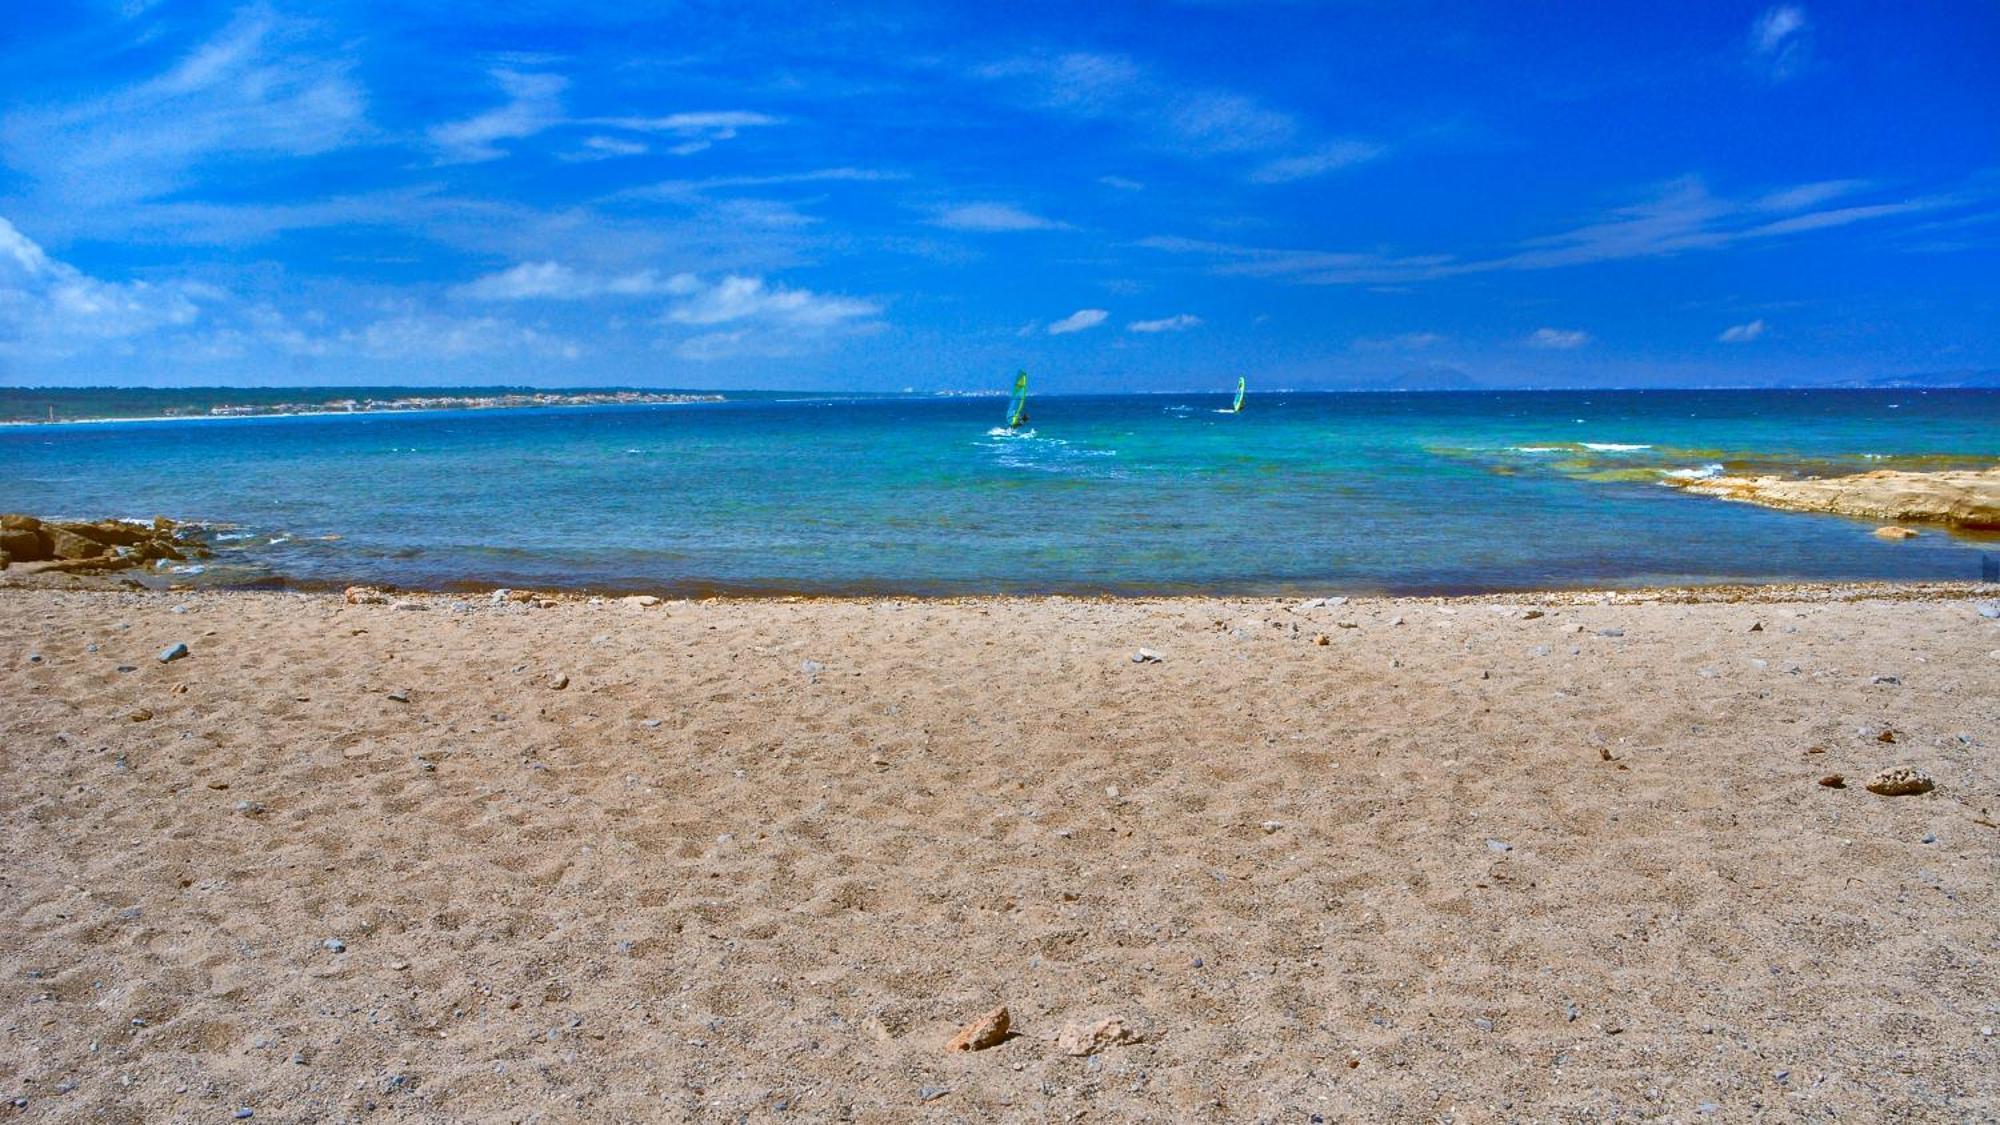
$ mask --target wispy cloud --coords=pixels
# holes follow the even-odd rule
[[[1773,81],[1782,81],[1797,75],[1809,66],[1811,59],[1810,24],[1803,6],[1787,3],[1768,8],[1753,24],[1749,36],[1751,56],[1757,67]]]
[[[1728,327],[1716,337],[1720,343],[1745,343],[1753,341],[1764,335],[1767,330],[1767,323],[1760,318],[1747,323]]]
[[[650,270],[608,276],[581,272],[569,266],[550,261],[518,264],[510,269],[481,277],[453,290],[454,295],[472,300],[495,301],[549,300],[572,301],[606,296],[627,297],[694,294],[701,288],[694,275],[686,273],[664,276]]]
[[[784,124],[783,118],[755,111],[713,111],[682,112],[653,117],[615,117],[582,119],[579,124],[616,129],[645,134],[665,134],[678,140],[666,150],[671,154],[685,156],[706,150],[715,143],[736,138],[742,130]]]
[[[1070,334],[1090,329],[1103,324],[1109,317],[1108,310],[1088,308],[1079,310],[1050,324],[1047,329],[1048,334],[1055,335]]]
[[[1524,240],[1510,250],[1477,259],[1448,254],[1423,255],[1269,248],[1170,236],[1145,237],[1137,245],[1159,251],[1210,257],[1218,273],[1281,278],[1305,284],[1401,285],[1479,273],[1556,269],[1613,261],[1672,256],[1819,232],[1901,215],[1912,215],[1966,205],[1983,197],[1975,193],[1918,196],[1874,203],[1810,209],[1862,189],[1856,181],[1828,181],[1778,190],[1747,201],[1713,196],[1699,178],[1690,176],[1671,182],[1651,196],[1566,231]]]
[[[1384,337],[1363,337],[1355,339],[1351,346],[1353,350],[1367,352],[1409,352],[1425,350],[1446,342],[1447,336],[1434,332],[1425,331],[1405,333]]]
[[[405,362],[412,358],[451,360],[482,356],[525,353],[554,358],[575,359],[582,355],[582,348],[572,341],[500,318],[492,317],[459,318],[432,314],[413,313],[383,318],[342,334],[341,344],[367,358]]]
[[[21,106],[0,117],[0,157],[62,202],[62,209],[105,207],[162,196],[188,186],[203,169],[227,160],[238,174],[269,161],[321,154],[349,145],[367,133],[366,98],[348,59],[320,42],[315,24],[283,19],[262,8],[251,7],[160,75],[82,102],[38,107]]]
[[[1097,182],[1101,185],[1123,191],[1139,191],[1144,189],[1146,185],[1140,181],[1126,177],[1115,175],[1105,175],[1099,177]]]
[[[1188,84],[1160,76],[1123,55],[1083,52],[1018,57],[975,69],[974,76],[1005,85],[1010,97],[1027,106],[1079,119],[1120,124],[1136,132],[1152,148],[1176,155],[1200,158],[1266,158],[1249,173],[1257,182],[1278,183],[1316,176],[1380,155],[1380,148],[1360,139],[1314,144],[1313,131],[1297,115],[1236,91]],[[1118,187],[1136,186],[1136,181],[1104,176],[1099,182]]]
[[[1270,161],[1251,173],[1250,178],[1255,183],[1274,184],[1286,183],[1317,177],[1376,159],[1386,151],[1385,146],[1365,141],[1347,140],[1329,143],[1309,153]]]
[[[466,119],[433,126],[428,133],[442,163],[473,163],[497,159],[507,154],[498,142],[532,137],[565,121],[561,96],[569,82],[562,76],[543,73],[526,73],[500,67],[490,75],[508,97],[506,104]]]
[[[1135,321],[1128,324],[1126,329],[1130,332],[1147,334],[1184,331],[1199,326],[1204,323],[1201,317],[1190,314],[1179,314],[1172,316],[1158,319]]]
[[[947,229],[971,232],[1008,232],[1064,230],[1071,229],[1068,224],[1032,213],[1010,204],[982,202],[947,207],[939,210],[931,220],[933,224]]]
[[[1543,327],[1530,334],[1526,341],[1530,347],[1554,350],[1572,350],[1580,348],[1589,343],[1591,338],[1587,332],[1580,330],[1571,330]]]

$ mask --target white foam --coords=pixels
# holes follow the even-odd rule
[[[1649,444],[1597,443],[1586,442],[1581,444],[1584,448],[1595,451],[1604,452],[1628,452],[1644,450],[1652,448]]]
[[[1723,475],[1726,468],[1718,462],[1701,467],[1666,471],[1663,476],[1667,478],[1681,480],[1694,480],[1709,479]]]

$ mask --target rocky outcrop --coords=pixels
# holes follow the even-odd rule
[[[1967,530],[2000,530],[2000,467],[1982,471],[1919,472],[1886,470],[1829,478],[1788,479],[1776,477],[1724,477],[1670,482],[1691,492],[1787,510],[1831,513],[1872,520],[1932,523]]]
[[[94,521],[45,521],[28,515],[8,514],[0,517],[0,567],[31,563],[38,569],[77,571],[112,571],[164,560],[183,560],[191,555],[206,556],[208,551],[187,537],[173,521],[158,517],[150,525],[114,520]]]

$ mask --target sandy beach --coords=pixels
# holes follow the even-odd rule
[[[1991,1120],[2000,1110],[2000,826],[2000,622],[1980,615],[1993,587],[1873,587],[1440,600],[906,600],[518,603],[427,595],[354,606],[331,594],[0,589],[0,755],[5,771],[0,1090],[22,1120],[497,1121],[692,1120],[1018,1121]],[[983,1051],[946,1052],[952,1034],[997,1004],[1012,1016],[1008,1039]],[[1930,793],[1881,797],[1864,782],[1898,765],[1935,779]],[[1110,1017],[1123,1029],[1082,1044],[1075,1033]]]

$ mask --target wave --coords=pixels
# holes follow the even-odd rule
[[[1649,450],[1653,447],[1649,444],[1601,443],[1581,442],[1582,448],[1599,452],[1631,452]]]
[[[1662,476],[1669,479],[1680,480],[1697,480],[1710,479],[1724,475],[1727,471],[1724,465],[1716,462],[1697,468],[1688,468],[1663,471]]]

